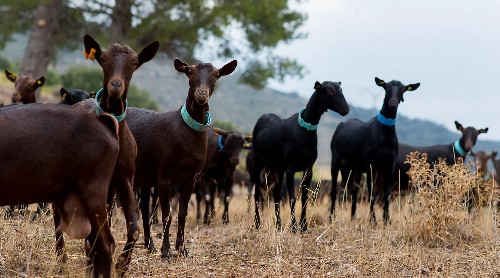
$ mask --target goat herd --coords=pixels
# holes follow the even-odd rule
[[[273,114],[265,114],[258,119],[251,136],[210,127],[211,119],[208,102],[218,79],[233,72],[237,65],[236,59],[218,69],[209,63],[189,65],[176,58],[174,68],[188,77],[189,89],[185,104],[179,109],[163,113],[127,106],[127,90],[134,71],[154,57],[159,48],[159,41],[151,42],[137,54],[129,46],[116,44],[104,50],[90,35],[84,35],[84,54],[87,59],[97,60],[103,71],[103,85],[93,100],[85,91],[61,89],[62,103],[71,105],[35,103],[34,91],[44,84],[44,78],[33,80],[27,76],[18,77],[6,70],[7,78],[15,83],[16,91],[11,99],[25,105],[10,105],[0,108],[0,160],[4,162],[0,168],[0,206],[10,206],[33,203],[52,203],[56,237],[56,251],[58,256],[65,256],[63,232],[74,238],[84,239],[89,268],[95,276],[110,277],[115,243],[109,225],[115,195],[120,203],[126,220],[127,241],[116,265],[117,273],[124,275],[130,262],[133,248],[139,237],[136,194],[141,196],[139,204],[142,214],[145,246],[151,251],[155,250],[150,231],[150,195],[159,198],[163,228],[162,257],[168,257],[170,248],[169,230],[172,220],[170,209],[171,196],[179,193],[178,230],[174,247],[185,255],[184,235],[189,199],[195,190],[198,203],[197,219],[201,216],[199,205],[204,196],[206,200],[205,223],[209,224],[216,187],[222,188],[224,206],[223,223],[229,222],[228,206],[234,174],[242,148],[248,148],[247,165],[251,187],[255,184],[255,224],[258,229],[262,223],[259,212],[264,188],[268,181],[274,179],[275,185],[273,189],[277,228],[281,229],[280,209],[281,187],[286,172],[286,188],[290,202],[292,231],[307,231],[306,206],[317,153],[317,129],[322,114],[331,109],[344,117],[350,109],[343,95],[340,82],[315,82],[314,92],[303,110],[287,119],[282,119]],[[375,83],[386,91],[383,105],[378,115],[369,121],[349,120],[339,124],[331,140],[332,164],[331,217],[335,217],[338,171],[342,176],[342,188],[347,182],[354,201],[358,192],[354,182],[360,183],[362,173],[367,173],[368,189],[372,201],[377,192],[383,192],[383,221],[389,222],[389,195],[395,180],[395,173],[401,171],[401,188],[408,187],[406,156],[411,151],[427,152],[429,161],[445,158],[448,163],[453,163],[456,157],[464,157],[474,145],[480,133],[486,133],[487,129],[464,128],[456,121],[457,129],[462,132],[462,137],[454,143],[439,146],[421,147],[398,144],[395,127],[398,106],[406,92],[416,90],[420,83],[405,85],[398,81],[385,82],[375,77]],[[301,200],[302,208],[299,226],[295,218],[295,193],[294,174],[300,171],[305,174],[301,184]],[[371,219],[375,221],[373,202],[369,202]],[[352,218],[356,210],[356,202],[352,201]]]

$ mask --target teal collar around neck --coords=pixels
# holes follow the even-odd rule
[[[103,88],[101,88],[97,91],[95,99],[96,108],[95,110],[97,115],[102,114],[100,113],[106,112],[99,106],[99,102],[98,101],[100,97],[100,95],[103,91]],[[126,111],[128,107],[128,100],[126,100],[126,103],[124,111],[121,115],[116,115],[113,113],[109,113],[114,116],[118,122],[121,122],[125,119],[126,115]]]
[[[222,150],[223,148],[223,141],[222,143],[223,136],[221,135],[219,135],[218,142],[218,146],[219,150]]]
[[[181,115],[185,123],[192,129],[199,132],[204,131],[205,131],[210,124],[211,124],[211,119],[210,114],[207,110],[206,115],[206,124],[203,124],[199,123],[190,116],[186,108],[186,104],[184,104],[181,108]]]
[[[317,130],[318,129],[318,125],[313,125],[309,123],[305,122],[301,116],[302,112],[306,109],[302,109],[298,114],[298,124],[302,127],[309,131]]]
[[[453,146],[455,150],[460,156],[465,157],[466,153],[464,149],[460,146],[459,140],[458,140],[454,142]]]
[[[391,119],[392,118],[387,118],[384,116],[379,112],[377,115],[377,118],[378,122],[384,125],[389,126],[394,126],[396,123],[397,118]]]

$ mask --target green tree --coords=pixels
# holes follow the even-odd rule
[[[252,1],[236,0],[232,1],[226,0],[117,0],[113,3],[108,0],[46,0],[42,1],[26,0],[7,0],[0,5],[0,10],[9,11],[8,16],[0,19],[0,47],[14,32],[26,32],[31,28],[32,32],[42,32],[35,27],[40,24],[39,15],[39,7],[53,5],[60,10],[59,14],[51,16],[50,24],[58,25],[50,35],[53,43],[37,44],[40,48],[48,48],[56,46],[73,47],[80,44],[83,33],[88,32],[101,41],[108,43],[119,42],[131,45],[135,49],[157,38],[161,43],[161,51],[171,57],[179,57],[189,62],[195,62],[196,57],[204,56],[210,59],[238,59],[240,63],[239,67],[243,68],[242,81],[258,88],[265,86],[269,78],[282,79],[286,76],[301,76],[304,68],[294,60],[276,55],[273,50],[281,43],[288,43],[306,35],[297,31],[307,17],[303,13],[290,9],[288,0],[256,0]],[[25,61],[42,58],[27,51]],[[44,62],[36,67],[47,67]],[[20,13],[19,18],[14,18],[13,14]],[[37,35],[39,39],[48,37]]]

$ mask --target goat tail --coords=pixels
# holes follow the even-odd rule
[[[112,115],[108,113],[102,113],[98,115],[98,117],[99,121],[110,130],[113,135],[118,139],[118,134],[119,128],[117,119]]]

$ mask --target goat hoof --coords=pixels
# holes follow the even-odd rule
[[[149,242],[146,242],[145,245],[147,249],[148,249],[150,253],[156,253],[157,250],[156,250],[152,240],[150,238]]]
[[[179,255],[183,257],[188,257],[189,254],[187,248],[183,247],[182,247],[177,251],[179,251]]]
[[[301,226],[301,232],[305,232],[308,230],[308,226],[307,223],[303,223]]]
[[[128,269],[128,265],[130,264],[130,258],[127,259],[123,254],[119,256],[118,261],[115,266],[116,272],[118,277],[125,277],[125,273],[126,273]]]
[[[169,260],[169,250],[167,249],[162,248],[161,253],[161,258],[164,259]]]

